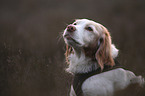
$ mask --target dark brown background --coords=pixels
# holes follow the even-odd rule
[[[61,36],[62,33],[67,24],[71,23],[74,19],[79,18],[87,18],[92,19],[104,25],[108,28],[111,33],[113,42],[120,50],[119,61],[125,68],[130,70],[134,72],[138,75],[141,75],[145,77],[145,0],[0,0],[0,96],[67,96],[69,92],[71,80],[71,75],[65,72],[66,65],[64,59],[65,45]],[[132,90],[128,88],[128,92],[118,95],[119,96],[145,96],[145,88],[143,89],[139,87],[133,87]]]

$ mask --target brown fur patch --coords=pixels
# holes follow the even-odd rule
[[[99,48],[96,53],[96,58],[98,62],[98,63],[100,66],[103,71],[104,65],[104,64],[111,65],[109,66],[114,66],[114,61],[111,55],[111,37],[108,31],[105,27],[102,26],[102,27],[104,31],[103,32],[102,41]]]
[[[68,56],[72,53],[72,47],[71,47],[67,45],[66,46],[66,52],[65,53],[66,63],[69,64],[69,60]]]

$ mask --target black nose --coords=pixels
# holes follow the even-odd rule
[[[67,27],[67,31],[70,32],[74,32],[76,29],[74,25],[68,25]]]

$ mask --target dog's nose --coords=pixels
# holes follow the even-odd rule
[[[67,27],[67,31],[70,32],[74,32],[76,29],[74,25],[68,25]]]

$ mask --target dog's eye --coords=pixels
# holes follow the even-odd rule
[[[77,25],[77,23],[72,24],[75,25]]]
[[[89,31],[93,31],[94,30],[90,27],[86,27],[85,29]]]

